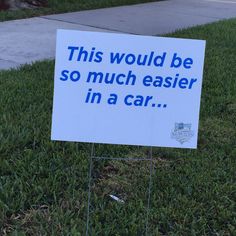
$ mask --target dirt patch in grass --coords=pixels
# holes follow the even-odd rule
[[[25,9],[32,9],[36,8],[47,7],[48,5],[48,1],[46,0],[26,0],[22,1],[18,0],[0,0],[0,11],[14,10]]]

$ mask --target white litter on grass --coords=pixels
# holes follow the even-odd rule
[[[110,194],[109,196],[114,200],[120,202],[121,203],[125,203],[123,200],[115,196]]]

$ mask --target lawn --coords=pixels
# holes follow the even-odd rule
[[[54,61],[45,61],[24,66],[17,70],[5,71],[0,71],[0,223],[0,235],[85,235],[87,203],[88,175],[90,144],[61,142],[50,142],[50,135],[53,89],[53,79]],[[150,223],[149,235],[200,235],[236,235],[236,104],[236,19],[220,22],[179,31],[167,36],[174,37],[206,39],[207,43],[201,106],[198,150],[187,150],[164,148],[153,148],[154,163],[153,186],[151,198]],[[92,179],[91,212],[91,235],[144,235],[147,198],[147,189],[149,178],[149,163],[145,161],[131,162],[114,160],[110,161],[94,161]],[[130,146],[108,145],[100,145],[95,145],[96,155],[119,157],[141,157],[146,155],[148,148]],[[124,205],[109,198],[109,194],[117,194],[125,200]]]
[[[28,9],[13,11],[0,11],[0,22],[2,21],[18,19],[33,17],[43,15],[53,14],[57,13],[61,13],[77,11],[94,9],[101,8],[118,6],[125,5],[130,5],[134,4],[151,2],[156,1],[162,1],[160,0],[48,0],[48,4],[47,7],[34,9]]]

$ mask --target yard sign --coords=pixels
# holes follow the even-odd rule
[[[175,38],[140,36],[109,33],[87,32],[68,30],[58,30],[57,35],[56,62],[55,69],[52,132],[51,136],[52,140],[74,141],[83,142],[152,146],[186,148],[197,148],[197,143],[200,102],[205,46],[205,41],[201,40],[179,39]]]

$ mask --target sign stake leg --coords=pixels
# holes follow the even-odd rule
[[[145,235],[148,236],[149,230],[149,216],[150,210],[151,196],[152,184],[153,168],[153,162],[152,147],[150,147],[148,155],[148,159],[150,159],[150,173],[149,178],[148,195],[147,209],[146,222],[146,231]]]
[[[90,235],[89,234],[89,228],[90,212],[90,207],[91,191],[91,187],[92,171],[92,167],[93,159],[95,152],[95,147],[94,143],[92,143],[91,148],[89,164],[89,173],[88,190],[88,197],[87,214],[86,231],[86,236]]]

